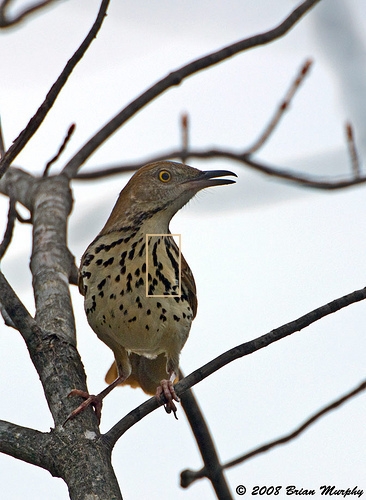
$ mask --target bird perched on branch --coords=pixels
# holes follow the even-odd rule
[[[75,389],[69,394],[82,396],[86,400],[67,417],[72,419],[89,405],[93,405],[99,420],[103,398],[118,384],[127,384],[133,387],[140,387],[148,394],[155,394],[159,398],[165,396],[166,412],[176,414],[175,401],[179,401],[172,384],[177,380],[180,353],[187,339],[197,308],[196,287],[192,273],[169,230],[170,220],[199,190],[212,186],[230,184],[236,181],[220,178],[237,174],[227,171],[202,171],[179,163],[168,161],[159,161],[140,168],[133,176],[121,192],[109,218],[101,231],[87,249],[81,259],[79,289],[85,297],[85,310],[89,324],[96,334],[114,353],[115,361],[106,375],[107,387],[97,397]]]

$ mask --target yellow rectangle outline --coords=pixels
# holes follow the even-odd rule
[[[176,234],[166,233],[168,234],[160,233],[156,234],[150,233],[145,234],[146,238],[145,244],[146,246],[146,278],[147,276],[146,283],[146,297],[157,297],[155,298],[173,297],[171,298],[181,297],[181,234]],[[153,294],[153,295],[148,294],[148,289],[149,285],[148,280],[149,269],[148,264],[148,259],[149,255],[148,248],[148,237],[173,237],[178,237],[179,262],[178,263],[179,271],[178,290],[178,294],[170,295],[172,294],[164,295],[157,295]],[[176,243],[175,241],[174,239],[174,243]]]

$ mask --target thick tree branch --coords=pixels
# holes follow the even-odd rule
[[[45,463],[44,451],[48,446],[51,439],[51,435],[47,433],[43,433],[29,428],[24,427],[5,421],[0,420],[0,452],[4,453],[18,459],[37,466],[48,469]]]
[[[31,119],[26,127],[13,143],[0,162],[0,179],[12,162],[22,150],[41,125],[48,112],[52,107],[62,89],[66,83],[68,78],[78,63],[82,58],[96,36],[103,22],[109,4],[109,0],[102,0],[101,6],[96,20],[88,34],[78,49],[66,65],[64,69],[51,88],[44,101],[39,108],[36,113]]]
[[[68,399],[67,395],[76,386],[86,391],[85,373],[76,346],[75,325],[69,287],[69,277],[74,265],[74,260],[67,247],[67,220],[73,204],[68,179],[62,176],[46,177],[38,179],[34,194],[32,217],[33,225],[33,246],[31,260],[31,268],[36,309],[35,317],[37,324],[44,333],[41,337],[34,337],[28,346],[33,362],[40,376],[48,403],[56,424],[63,422],[75,404],[75,399]],[[91,410],[88,414],[88,425],[97,432],[96,419]]]
[[[307,327],[313,323],[350,305],[366,299],[366,287],[334,300],[306,314],[295,320],[275,329],[270,332],[251,341],[244,343],[229,350],[212,360],[178,382],[175,386],[176,393],[179,397],[187,390],[231,362],[244,356],[248,355]],[[103,437],[111,448],[112,448],[118,439],[132,426],[158,407],[163,405],[166,402],[162,400],[158,402],[156,398],[152,398],[133,410],[113,426]]]
[[[281,37],[289,31],[301,18],[306,13],[321,0],[305,0],[302,4],[295,9],[282,23],[275,28],[269,31],[240,41],[230,45],[218,51],[198,59],[172,72],[152,86],[128,105],[94,135],[76,154],[67,164],[64,169],[64,173],[70,178],[74,178],[82,164],[120,127],[145,106],[169,89],[180,84],[186,78],[198,72],[211,67],[240,53],[246,50],[269,43]]]
[[[366,390],[366,381],[363,381],[362,383],[341,397],[337,399],[313,415],[293,431],[287,434],[282,437],[267,443],[223,465],[222,468],[227,469],[240,464],[258,455],[266,452],[277,446],[287,443],[300,435],[310,426],[317,422],[322,417],[328,413],[336,409],[357,395]],[[185,475],[186,481],[186,487],[192,484],[195,480],[200,479],[205,477],[209,478],[209,472],[205,467],[198,471],[186,470],[181,473]]]
[[[19,330],[25,341],[29,341],[34,331],[38,329],[37,324],[16,294],[4,276],[0,271],[0,296],[1,308],[6,311],[7,316],[9,317],[15,327]]]
[[[30,211],[32,210],[33,204],[33,197],[34,189],[37,183],[37,179],[20,168],[13,167],[8,169],[5,175],[0,180],[0,193],[4,194],[10,197],[13,196],[16,201],[20,203]]]

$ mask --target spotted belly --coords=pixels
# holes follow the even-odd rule
[[[129,239],[126,246],[123,238],[115,239],[110,243],[98,241],[88,250],[83,259],[81,267],[81,276],[83,281],[85,300],[85,309],[89,324],[103,342],[113,348],[116,343],[129,351],[152,359],[162,353],[179,353],[187,339],[193,317],[184,286],[179,289],[179,283],[176,266],[172,265],[175,249],[166,249],[164,240],[152,242],[146,259],[146,245],[144,235],[137,235],[134,240]]]

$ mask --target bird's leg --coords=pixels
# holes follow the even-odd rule
[[[161,380],[160,384],[157,388],[156,393],[156,397],[159,401],[163,394],[167,402],[164,406],[165,410],[169,415],[172,411],[175,418],[178,419],[176,414],[177,412],[177,408],[174,401],[181,402],[177,395],[174,388],[173,383],[177,377],[176,373],[174,371],[170,371],[170,376],[168,380],[165,379]]]
[[[68,395],[68,397],[73,396],[79,396],[85,399],[85,401],[79,405],[76,409],[71,412],[63,424],[72,419],[85,410],[89,406],[93,406],[98,420],[98,424],[100,423],[103,400],[116,386],[120,384],[125,380],[126,376],[118,376],[115,380],[102,391],[97,395],[91,395],[83,390],[73,389]]]
[[[71,412],[65,421],[64,424],[69,420],[74,418],[86,409],[90,405],[94,407],[94,410],[98,420],[98,424],[100,423],[103,400],[116,386],[124,382],[131,374],[131,365],[127,353],[123,347],[113,345],[118,374],[117,378],[102,391],[97,395],[91,395],[87,392],[76,389],[73,389],[68,395],[68,397],[73,396],[80,396],[86,400],[78,406],[76,409]]]

